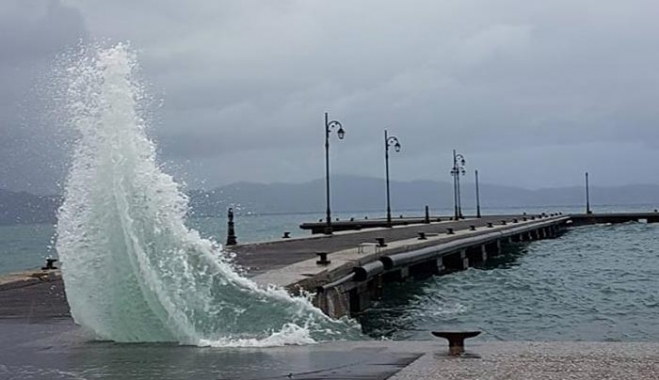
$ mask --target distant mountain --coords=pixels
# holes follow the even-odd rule
[[[192,216],[209,216],[224,215],[228,207],[234,207],[239,212],[251,212],[264,214],[291,213],[322,213],[325,209],[325,183],[323,179],[302,183],[277,183],[267,184],[242,182],[220,187],[211,191],[195,190],[188,191]],[[585,205],[585,196],[583,187],[573,187],[531,190],[508,186],[481,184],[480,192],[482,208],[561,206]],[[332,210],[338,212],[361,211],[382,211],[385,207],[385,184],[384,179],[352,176],[333,176],[331,180]],[[38,196],[23,192],[13,192],[0,189],[0,224],[53,223],[61,199],[56,196]],[[391,182],[392,210],[417,210],[421,213],[426,204],[433,210],[451,208],[453,204],[453,183],[420,180],[407,182]],[[628,185],[617,187],[591,187],[591,205],[625,205],[652,204],[659,208],[659,185]],[[464,209],[473,209],[475,194],[474,183],[461,183],[463,205]]]
[[[302,213],[307,212],[322,213],[325,209],[325,179],[296,184],[275,183],[271,184],[247,183],[238,183],[221,187],[211,191],[194,191],[190,193],[192,207],[196,215],[205,216],[223,214],[227,207],[236,207],[244,211],[263,213]],[[583,187],[573,187],[531,190],[508,186],[480,184],[481,203],[483,207],[492,208],[518,207],[561,206],[585,205],[585,193]],[[384,179],[352,176],[336,176],[331,178],[332,211],[372,211],[383,210],[386,204],[385,183]],[[420,180],[408,182],[391,182],[392,210],[422,210],[427,204],[433,209],[444,209],[451,208],[453,204],[453,183]],[[629,185],[617,187],[591,187],[591,205],[622,205],[645,204],[659,204],[659,185]],[[461,183],[462,204],[466,208],[473,208],[475,201],[475,187],[473,183]]]

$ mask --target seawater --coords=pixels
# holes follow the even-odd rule
[[[189,201],[172,177],[161,170],[156,158],[156,147],[146,134],[147,124],[138,111],[143,92],[134,78],[136,59],[126,46],[120,44],[109,49],[93,49],[78,60],[68,71],[70,78],[68,93],[71,124],[78,136],[56,229],[56,251],[62,262],[62,276],[74,321],[101,339],[119,342],[174,342],[193,345],[228,346],[263,346],[313,343],[321,340],[361,338],[356,323],[348,319],[334,320],[326,316],[305,297],[292,297],[283,289],[272,287],[264,288],[237,274],[220,245],[185,224]]]
[[[480,330],[485,333],[479,339],[511,341],[529,340],[548,341],[659,341],[659,292],[659,224],[630,223],[617,225],[597,225],[572,228],[559,238],[528,243],[517,243],[506,246],[503,255],[490,262],[487,266],[423,280],[396,284],[385,288],[384,301],[377,304],[360,318],[365,331],[372,336],[403,340],[421,340],[432,339],[429,330]]]

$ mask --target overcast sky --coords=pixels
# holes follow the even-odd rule
[[[659,25],[657,0],[497,0],[334,1],[291,0],[263,1],[1,0],[0,15],[0,188],[53,192],[63,176],[65,122],[54,115],[49,97],[56,91],[49,69],[58,61],[57,55],[83,41],[129,42],[138,53],[143,78],[153,97],[163,102],[153,113],[150,134],[159,144],[160,159],[172,173],[193,188],[212,187],[238,181],[283,182],[312,180],[324,176],[324,111],[344,124],[346,139],[331,138],[332,173],[383,176],[383,129],[398,137],[403,150],[390,159],[393,180],[449,180],[452,148],[465,154],[470,177],[478,168],[483,182],[516,185],[529,188],[581,185],[584,171],[590,171],[592,184],[607,186],[634,183],[659,183]]]

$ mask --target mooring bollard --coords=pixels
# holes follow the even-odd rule
[[[470,231],[476,231],[476,226],[474,225],[470,225],[469,227]]]
[[[521,220],[526,221],[528,220],[527,217],[522,217],[524,218]]]
[[[385,247],[388,245],[385,242],[385,238],[381,237],[375,239],[378,247]]]
[[[446,228],[446,232],[449,236],[450,235],[454,234],[454,232],[453,228]]]
[[[432,335],[443,338],[447,339],[449,343],[449,355],[454,356],[461,356],[464,352],[464,339],[470,338],[478,336],[482,332],[478,331],[454,332],[444,332],[432,331]]]
[[[516,219],[513,219],[513,223],[518,223],[518,219],[514,218]]]
[[[290,232],[286,231],[283,234],[282,239],[286,239],[290,238]]]
[[[507,224],[506,220],[501,220],[501,225],[507,225]]]
[[[316,255],[319,256],[319,260],[317,261],[316,262],[317,265],[323,265],[325,266],[330,264],[331,262],[331,261],[327,259],[328,252],[316,252]]]
[[[234,216],[233,209],[229,207],[228,212],[228,223],[227,238],[226,245],[228,246],[232,246],[237,245],[237,238],[235,234],[234,223]]]
[[[489,228],[493,228],[493,223],[489,222],[487,224],[488,229]]]
[[[418,240],[427,240],[425,232],[418,232]]]
[[[53,265],[54,263],[58,261],[57,259],[49,258],[47,258],[46,261],[46,265],[40,269],[44,270],[54,270],[59,269]]]

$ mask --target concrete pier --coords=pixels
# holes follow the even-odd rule
[[[574,226],[597,224],[606,224],[610,223],[613,224],[644,221],[648,223],[659,223],[659,212],[648,212],[646,213],[617,213],[595,214],[579,214],[570,216],[571,221]]]
[[[330,316],[356,315],[370,306],[371,300],[377,299],[377,294],[387,282],[402,280],[409,276],[424,277],[466,269],[471,266],[480,266],[485,264],[489,258],[499,253],[502,242],[515,241],[527,241],[539,239],[542,235],[536,231],[544,229],[553,229],[558,234],[566,228],[569,216],[556,216],[552,217],[539,217],[516,223],[510,223],[500,220],[498,225],[488,226],[488,221],[484,221],[475,228],[470,228],[472,221],[468,221],[450,234],[439,232],[450,228],[446,226],[435,226],[435,233],[427,232],[424,240],[414,237],[389,242],[386,247],[372,247],[372,250],[365,252],[358,241],[353,241],[353,245],[330,253],[331,264],[320,266],[312,259],[297,262],[284,268],[271,270],[253,277],[258,282],[264,284],[274,283],[287,288],[294,292],[301,290],[317,293],[316,300],[319,307]],[[415,226],[398,227],[409,232],[411,236]],[[367,232],[353,234],[353,239]],[[450,224],[457,228],[457,224]]]

